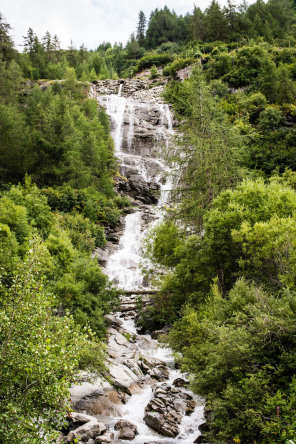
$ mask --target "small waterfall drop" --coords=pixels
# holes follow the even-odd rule
[[[128,140],[128,146],[129,150],[131,148],[134,136],[134,126],[135,114],[134,103],[131,101],[129,101],[128,106],[129,123]]]
[[[111,117],[112,122],[114,126],[112,133],[113,141],[114,139],[115,152],[120,153],[121,149],[123,134],[123,129],[124,117],[126,106],[126,99],[120,95],[122,90],[119,90],[119,95],[111,95],[107,97],[106,104],[106,110],[107,114]]]
[[[141,241],[142,237],[141,230],[141,212],[136,212],[126,216],[125,221],[125,229],[119,243],[119,249],[112,255],[110,257],[105,270],[111,281],[117,284],[118,287],[125,290],[135,290],[139,288],[142,282],[142,277],[140,268],[141,254]]]

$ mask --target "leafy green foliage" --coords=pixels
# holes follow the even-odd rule
[[[167,76],[168,75],[173,76],[171,77],[175,78],[175,75],[178,70],[182,69],[191,64],[194,63],[195,60],[192,58],[185,58],[187,59],[181,58],[176,58],[171,64],[166,66],[163,70],[163,75]]]
[[[224,189],[237,183],[243,173],[240,166],[244,141],[238,128],[230,124],[217,98],[211,92],[209,87],[205,82],[201,72],[197,67],[190,79],[183,85],[171,83],[165,92],[165,98],[172,103],[176,111],[186,117],[182,128],[183,132],[177,152],[173,153],[171,159],[178,174],[179,188],[175,194],[175,199],[181,200],[180,213],[184,214],[188,222],[197,230],[201,227],[203,211],[211,205],[214,198]]]
[[[51,442],[57,434],[56,430],[62,425],[69,406],[68,397],[68,390],[78,368],[80,358],[87,344],[90,346],[88,334],[79,332],[72,318],[68,316],[60,317],[53,315],[51,298],[45,291],[41,276],[38,276],[39,268],[39,259],[42,255],[44,248],[36,238],[31,244],[23,262],[19,265],[14,275],[13,281],[8,288],[4,283],[6,276],[2,276],[1,288],[0,335],[1,350],[0,357],[0,422],[1,441],[15,443],[21,442],[28,443]]]
[[[144,57],[141,58],[138,62],[135,68],[135,72],[138,72],[146,68],[149,68],[153,66],[153,65],[158,66],[164,65],[172,61],[173,57],[170,55],[166,53],[160,54],[156,52],[147,52]]]
[[[39,266],[41,271],[46,274],[48,280],[45,286],[55,297],[55,305],[61,313],[70,312],[77,323],[84,326],[91,325],[93,330],[98,336],[102,336],[105,330],[103,315],[111,310],[116,306],[119,292],[110,286],[107,279],[98,266],[97,261],[89,256],[96,246],[101,246],[105,243],[104,229],[98,222],[98,217],[95,213],[95,222],[83,215],[84,208],[78,206],[76,201],[71,207],[71,200],[68,198],[68,208],[62,207],[63,213],[53,213],[48,201],[46,195],[27,179],[24,186],[14,186],[1,197],[1,244],[3,248],[3,264],[10,280],[13,274],[12,266],[19,262],[27,252],[29,247],[28,241],[37,230],[44,240],[42,245],[43,253]],[[68,193],[72,191],[72,195],[78,195],[67,186],[65,189]],[[86,192],[83,196],[92,196]],[[61,204],[64,200],[55,202]],[[52,207],[56,211],[58,207]]]
[[[169,342],[175,349],[182,352],[182,368],[194,375],[193,384],[197,392],[207,397],[210,414],[208,421],[212,431],[209,438],[212,442],[253,442],[257,441],[285,443],[287,439],[295,439],[295,420],[293,416],[295,405],[294,353],[295,329],[295,308],[294,295],[288,293],[281,298],[275,297],[252,285],[248,285],[245,280],[238,280],[230,292],[227,299],[222,298],[216,286],[214,286],[207,304],[198,311],[188,307],[184,311],[182,319],[176,323],[169,336]]]

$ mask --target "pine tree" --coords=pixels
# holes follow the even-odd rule
[[[15,53],[12,40],[9,34],[11,27],[10,25],[4,22],[4,18],[0,12],[0,59],[7,61],[12,59]]]
[[[239,35],[239,31],[238,27],[239,23],[239,13],[237,12],[235,3],[231,0],[227,0],[227,7],[225,11],[226,18],[227,20],[228,30],[229,40],[232,41],[236,39]]]
[[[224,12],[221,8],[219,4],[216,0],[212,0],[211,4],[206,10],[205,24],[206,34],[206,38],[208,41],[223,40],[227,39],[227,20]]]
[[[146,22],[146,18],[144,12],[141,10],[139,14],[138,26],[137,27],[136,36],[137,42],[138,42],[140,46],[144,46],[145,42],[145,36]]]
[[[53,48],[52,39],[50,34],[49,31],[47,31],[42,39],[42,44],[45,51],[48,52],[52,50]]]
[[[203,40],[205,35],[204,22],[204,15],[201,10],[201,9],[195,6],[194,7],[193,14],[191,18],[191,22],[190,29],[191,39],[196,40]]]
[[[33,51],[33,47],[34,43],[35,34],[32,28],[29,28],[26,36],[22,37],[24,38],[24,48],[25,52],[29,53],[30,55]]]
[[[60,49],[60,42],[58,36],[55,34],[53,38],[53,47],[55,51],[61,50]]]

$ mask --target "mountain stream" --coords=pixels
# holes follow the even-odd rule
[[[108,431],[96,438],[95,443],[126,443],[143,444],[170,443],[191,444],[198,441],[200,434],[199,427],[204,421],[203,415],[204,409],[203,400],[189,391],[187,377],[176,368],[171,350],[160,346],[149,334],[140,335],[135,324],[138,309],[137,302],[140,294],[142,304],[151,303],[151,295],[152,289],[142,273],[143,260],[142,255],[143,241],[149,229],[163,217],[162,208],[169,204],[169,193],[172,188],[173,180],[160,157],[161,148],[172,144],[173,122],[169,107],[150,91],[136,90],[135,94],[130,93],[121,83],[118,94],[101,94],[97,88],[96,96],[100,105],[104,107],[110,118],[116,154],[120,163],[120,171],[123,177],[121,192],[126,194],[132,199],[132,211],[125,218],[123,231],[118,244],[112,247],[105,264],[105,273],[125,294],[121,301],[121,310],[106,317],[111,324],[108,330],[108,353],[110,357],[110,374],[113,386],[119,391],[112,395],[115,400],[115,406],[103,411],[99,404],[94,408],[94,395],[90,395],[87,403],[77,402],[80,411],[95,414],[98,419],[106,425]],[[89,402],[93,403],[90,408],[86,407]],[[120,399],[116,398],[118,392]],[[129,429],[130,425],[134,432]]]

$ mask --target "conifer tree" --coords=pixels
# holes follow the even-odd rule
[[[195,6],[194,7],[193,14],[191,18],[190,33],[190,35],[191,39],[196,40],[203,40],[204,38],[205,33],[204,24],[204,15],[201,10],[201,9]]]
[[[206,10],[205,24],[206,32],[206,37],[208,41],[225,40],[227,37],[227,22],[225,12],[221,8],[219,4],[216,0],[212,0],[211,4]]]
[[[26,36],[22,37],[24,38],[24,48],[25,52],[29,53],[30,55],[33,51],[33,48],[35,36],[35,34],[32,28],[29,28]]]
[[[52,39],[50,34],[49,31],[47,31],[42,39],[42,44],[45,51],[48,52],[52,50],[53,49],[52,44]]]
[[[140,46],[144,46],[145,42],[145,38],[146,22],[146,18],[144,12],[141,10],[139,14],[138,24],[136,34],[136,39]]]
[[[4,18],[0,12],[0,59],[7,61],[12,59],[15,53],[14,49],[13,48],[13,43],[11,37],[9,36],[9,32],[11,28],[10,24],[5,23]]]

